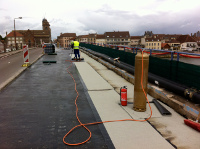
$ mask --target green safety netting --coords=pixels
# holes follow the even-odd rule
[[[151,56],[149,58],[149,72],[153,73],[154,74],[165,78],[173,81],[187,86],[193,88],[200,90],[200,66],[189,64],[178,61],[172,61],[167,59],[163,59]],[[124,62],[133,66],[135,65],[135,56],[136,54],[123,51],[106,47],[98,46],[90,44],[82,43],[80,43],[80,46],[106,55],[110,57],[115,58],[120,57],[120,61]]]

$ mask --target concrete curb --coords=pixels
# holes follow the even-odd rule
[[[14,76],[11,77],[4,82],[0,85],[0,91],[5,88],[5,87],[11,83],[13,82],[11,81],[13,81],[21,74],[25,71],[28,67],[22,67],[22,69],[16,72]],[[44,54],[41,54],[37,59],[32,62],[34,63],[31,63],[29,67],[32,65],[40,59]],[[19,53],[18,51],[17,53]]]
[[[158,99],[173,109],[178,113],[181,115],[190,119],[196,120],[198,116],[200,113],[200,107],[197,106],[193,103],[184,99],[181,97],[169,92],[164,89],[162,89],[149,83],[148,86],[148,94],[157,99]],[[103,60],[98,57],[97,57],[90,53],[83,50],[80,50],[92,58],[99,62],[125,79],[129,82],[133,84],[134,84],[134,76],[131,74]],[[200,117],[199,120],[200,122]]]

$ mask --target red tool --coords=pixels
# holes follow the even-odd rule
[[[184,123],[194,129],[200,132],[200,123],[198,123],[198,119],[200,118],[200,112],[198,116],[198,117],[196,121],[197,122],[187,119],[184,120]]]
[[[124,86],[120,88],[120,97],[121,105],[123,106],[127,106],[127,88],[128,87]]]

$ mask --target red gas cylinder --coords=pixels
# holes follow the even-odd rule
[[[127,87],[125,86],[123,87],[121,87],[120,90],[120,97],[121,105],[123,106],[127,106]]]

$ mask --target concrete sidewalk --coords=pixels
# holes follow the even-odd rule
[[[200,136],[199,132],[196,131],[187,126],[183,122],[184,118],[178,114],[171,108],[161,103],[164,107],[168,109],[172,114],[171,116],[162,116],[157,109],[154,104],[151,104],[152,109],[153,113],[152,118],[147,122],[136,122],[130,121],[124,122],[106,123],[104,124],[110,136],[113,143],[116,148],[166,148],[166,149],[175,147],[180,148],[199,148],[200,144],[199,140]],[[133,96],[134,86],[130,83],[113,72],[107,69],[106,67],[82,53],[82,58],[84,56],[85,62],[75,64],[88,90],[88,92],[103,122],[109,120],[130,119],[141,119],[148,118],[150,114],[150,110],[147,104],[147,112],[136,112],[132,109],[133,105],[129,103],[127,107],[123,107],[119,105],[119,88],[125,85],[128,87],[128,101],[133,103]],[[148,95],[148,99],[151,101],[153,98]],[[114,88],[110,89],[109,84]],[[103,84],[106,79],[107,83]],[[157,130],[152,127],[153,125]],[[96,82],[102,82],[100,84]],[[97,89],[97,83],[99,87]]]

